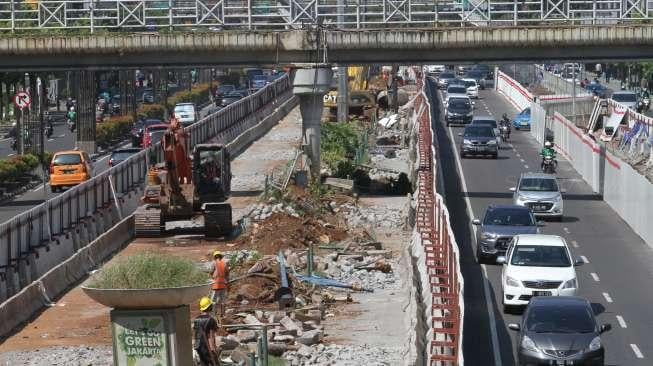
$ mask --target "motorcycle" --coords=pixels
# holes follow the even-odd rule
[[[556,168],[557,163],[552,155],[545,155],[544,157],[543,155],[542,165],[542,169],[544,173],[549,174],[555,174]]]
[[[499,127],[500,136],[502,141],[506,142],[509,141],[510,137],[511,129],[509,124],[502,123]]]
[[[74,132],[76,127],[76,123],[69,118],[68,117],[66,122],[68,127],[71,132]]]
[[[45,135],[48,139],[49,138],[53,135],[53,128],[52,124],[48,123],[45,127]]]

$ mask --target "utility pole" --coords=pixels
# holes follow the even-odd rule
[[[337,83],[338,81],[337,92],[337,121],[340,123],[344,123],[348,122],[348,67],[343,64],[339,64],[338,66]]]
[[[576,123],[576,74],[575,65],[573,65],[572,70],[572,112],[574,126]]]

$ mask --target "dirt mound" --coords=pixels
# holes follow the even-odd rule
[[[294,217],[284,213],[277,213],[262,221],[254,223],[248,232],[236,241],[237,247],[256,250],[265,255],[270,254],[277,254],[279,250],[293,248],[297,249],[306,247],[310,242],[317,243],[324,242],[327,237],[329,242],[344,240],[347,236],[346,230],[335,225],[309,217]]]

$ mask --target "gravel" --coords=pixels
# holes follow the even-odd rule
[[[329,345],[320,344],[296,351],[286,352],[283,356],[288,362],[290,366],[299,366],[303,365],[322,366],[332,365],[345,366],[361,366],[359,365],[372,366],[399,365],[404,364],[403,356],[399,347],[395,348],[364,345],[355,346],[343,345]]]
[[[64,346],[41,349],[37,349],[32,351],[24,351],[8,352],[0,354],[0,365],[5,366],[21,365],[24,366],[109,366],[113,364],[112,348],[107,346],[97,346],[93,347],[81,345],[83,346]]]
[[[384,228],[388,229],[393,228],[401,229],[405,227],[405,218],[406,216],[404,210],[398,210],[385,207],[366,207],[354,206],[349,204],[345,204],[340,208],[348,213],[346,217],[349,226],[358,227],[363,227],[371,224],[377,228]]]
[[[338,280],[342,282],[351,284],[356,283],[367,289],[395,289],[400,286],[393,272],[386,273],[376,270],[357,269],[354,267],[367,263],[373,262],[379,259],[378,257],[366,257],[361,261],[350,259],[340,260],[337,262],[328,262],[328,267],[325,271],[327,275],[331,278]],[[394,267],[394,263],[390,264]]]

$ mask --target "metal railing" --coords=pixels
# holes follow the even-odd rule
[[[19,260],[39,247],[47,245],[51,241],[68,232],[85,219],[117,203],[121,197],[143,185],[146,179],[149,162],[162,162],[162,152],[158,144],[131,157],[124,162],[57,196],[27,211],[0,225],[0,275],[10,267],[15,266]],[[233,138],[249,127],[248,118],[264,107],[289,91],[292,85],[289,76],[285,75],[259,91],[215,113],[209,115],[187,128],[190,136],[189,148],[215,137],[226,139]]]
[[[583,25],[629,23],[651,19],[650,11],[653,7],[653,0],[624,1],[620,0],[440,0],[284,0],[278,1],[262,0],[105,0],[96,2],[84,0],[49,0],[29,2],[0,0],[0,30],[8,31],[42,29],[76,29],[117,31],[168,30],[187,30],[200,27],[215,30],[226,28],[237,29],[290,29],[302,27],[306,24],[321,24],[341,29],[390,28],[402,25],[407,27],[464,26],[471,24],[478,26],[489,26],[578,24]]]

